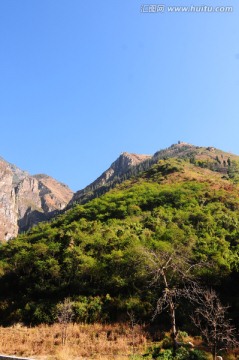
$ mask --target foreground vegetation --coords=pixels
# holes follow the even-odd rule
[[[81,324],[69,325],[67,331],[67,341],[65,345],[62,345],[62,334],[60,325],[56,324],[51,326],[43,325],[33,328],[29,328],[19,325],[14,326],[10,328],[0,328],[0,353],[22,356],[26,356],[33,357],[37,359],[67,360],[78,359],[126,359],[135,352],[139,354],[145,352],[148,342],[146,334],[142,328],[138,326],[135,327],[133,333],[131,327],[125,324],[111,325],[105,325],[97,324],[91,325]]]
[[[94,324],[69,324],[67,330],[67,342],[62,346],[62,327],[58,324],[50,325],[41,325],[31,328],[22,326],[21,324],[6,328],[0,327],[0,353],[13,355],[30,357],[41,360],[81,360],[85,359],[106,360],[122,360],[129,359],[133,360],[154,359],[168,360],[172,358],[172,345],[169,333],[160,332],[154,333],[154,341],[152,341],[152,334],[147,327],[138,325],[131,326],[129,323],[120,323],[112,325],[104,325],[96,323]],[[179,332],[179,339],[183,344],[177,351],[176,360],[210,360],[211,356],[208,349],[203,343],[200,337],[190,337],[184,332]],[[239,351],[237,350],[224,354],[224,359],[233,360],[237,358]],[[192,341],[196,347],[192,348],[189,345]]]

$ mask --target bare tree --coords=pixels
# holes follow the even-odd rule
[[[67,329],[69,324],[72,320],[73,316],[73,310],[72,301],[71,303],[70,299],[66,298],[63,303],[58,304],[57,311],[57,317],[59,324],[60,322],[61,330],[61,335],[62,345],[65,345],[67,338]]]
[[[173,343],[174,353],[178,347],[177,336],[178,330],[176,324],[176,309],[178,302],[181,297],[186,297],[190,295],[187,289],[188,284],[195,284],[195,279],[193,275],[193,270],[196,265],[200,267],[200,264],[196,264],[187,256],[187,252],[180,249],[175,249],[172,251],[160,251],[156,252],[154,251],[144,250],[144,253],[147,258],[148,268],[152,278],[151,285],[158,286],[161,290],[161,295],[159,296],[154,314],[153,319],[159,314],[165,310],[167,310],[169,314],[171,325],[171,335]]]
[[[171,251],[151,251],[143,249],[143,252],[147,259],[147,265],[151,278],[151,285],[157,286],[160,290],[160,294],[158,298],[156,308],[153,317],[154,318],[166,309],[169,314],[171,325],[171,334],[173,342],[174,354],[178,346],[177,337],[178,330],[176,324],[176,309],[180,299],[184,299],[191,303],[195,310],[192,319],[196,327],[200,330],[201,334],[211,351],[214,360],[219,352],[223,350],[233,349],[239,346],[236,334],[236,329],[232,326],[231,321],[227,319],[227,309],[229,308],[222,305],[215,291],[206,289],[200,286],[196,280],[197,269],[203,266],[209,267],[209,263],[196,263],[192,261],[188,255],[187,251],[182,251],[182,249],[175,249]]]
[[[220,351],[225,350],[236,348],[239,344],[237,340],[236,329],[227,318],[227,311],[228,307],[222,305],[215,291],[201,288],[194,287],[190,292],[191,299],[195,302],[196,306],[192,319],[195,325],[200,331],[204,340],[207,344],[211,351],[214,360]]]

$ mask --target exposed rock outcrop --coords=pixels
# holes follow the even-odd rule
[[[16,203],[15,192],[13,184],[13,174],[10,168],[7,163],[0,159],[0,240],[4,239],[8,240],[12,237],[16,236],[18,229],[18,222],[17,224],[18,219]]]
[[[47,220],[64,208],[68,203],[72,197],[73,193],[67,186],[46,175],[38,175],[32,176],[13,165],[0,158],[0,240],[8,240],[16,236],[20,232],[28,230],[32,226],[38,223],[38,222]]]
[[[75,202],[80,202],[89,194],[94,190],[99,189],[112,182],[118,177],[120,177],[126,173],[129,169],[138,164],[152,157],[151,155],[142,155],[131,153],[123,152],[111,165],[104,173],[93,182],[85,188],[76,192],[70,202],[69,207]]]

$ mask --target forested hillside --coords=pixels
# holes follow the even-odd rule
[[[222,174],[196,166],[188,161],[174,158],[160,161],[144,172],[124,182],[106,194],[83,205],[77,205],[51,222],[41,224],[0,247],[0,317],[2,325],[21,321],[30,324],[55,321],[57,304],[69,297],[72,301],[74,306],[74,320],[91,322],[98,321],[113,321],[126,319],[128,311],[133,311],[137,318],[147,322],[151,319],[158,299],[162,291],[160,285],[156,287],[150,286],[152,277],[147,256],[150,250],[158,254],[182,254],[193,264],[202,263],[193,275],[201,285],[212,286],[219,292],[223,302],[231,305],[231,314],[236,322],[239,318],[239,291],[238,287],[239,251],[239,207],[238,186],[229,180],[222,178]],[[182,277],[176,275],[173,279],[173,286],[182,286]],[[185,328],[189,325],[183,320]]]
[[[178,144],[174,144],[167,148],[156,152],[153,156],[149,156],[123,153],[100,177],[83,189],[75,193],[69,204],[70,207],[73,203],[83,204],[91,200],[104,194],[119,184],[133,176],[136,176],[142,173],[142,171],[146,171],[160,160],[165,160],[171,158],[183,159],[200,167],[209,169],[223,174],[225,178],[232,179],[236,183],[239,179],[239,156],[219,150],[213,147],[202,147],[196,146],[183,142],[178,141]],[[137,157],[137,161],[135,161],[135,157]]]

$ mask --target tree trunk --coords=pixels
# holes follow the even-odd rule
[[[175,307],[172,299],[170,293],[169,295],[169,310],[171,325],[171,330],[172,334],[171,335],[173,342],[173,350],[174,356],[178,347],[177,338],[176,318],[175,315]],[[162,275],[164,280],[165,288],[166,292],[168,290],[168,286],[167,279],[163,268],[162,270]]]
[[[213,349],[213,355],[212,353],[213,357],[213,360],[216,360],[217,354],[216,344],[214,344]]]
[[[175,315],[175,310],[174,305],[172,301],[171,300],[169,306],[170,310],[171,326],[172,334],[173,346],[173,350],[175,356],[175,353],[178,347],[177,338],[176,320]]]

